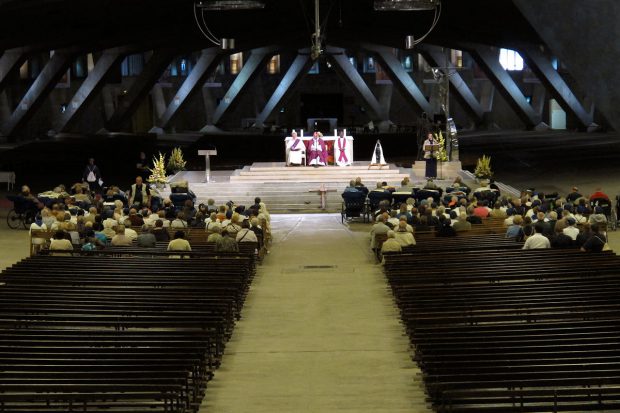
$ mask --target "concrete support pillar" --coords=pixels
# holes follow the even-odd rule
[[[364,101],[370,113],[374,120],[385,121],[389,120],[389,114],[384,107],[381,106],[379,102],[355,67],[352,66],[344,52],[344,49],[327,46],[328,59],[334,64],[334,69],[340,76],[353,90],[356,95]]]
[[[6,136],[13,136],[17,134],[26,123],[34,114],[68,69],[75,52],[63,51],[56,51],[47,63],[35,80],[7,121],[2,123],[2,133]]]
[[[137,77],[115,109],[114,113],[106,123],[105,129],[109,131],[118,131],[128,124],[132,116],[136,111],[141,103],[148,95],[153,86],[158,80],[178,52],[178,49],[167,49],[155,50],[146,64],[141,74]]]

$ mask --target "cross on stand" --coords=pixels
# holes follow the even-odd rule
[[[318,192],[320,196],[320,208],[324,210],[326,209],[326,198],[327,192],[336,192],[336,189],[326,189],[325,184],[321,184],[319,188],[315,190],[310,190],[307,192]]]

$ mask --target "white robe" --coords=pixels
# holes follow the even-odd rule
[[[334,157],[335,163],[339,166],[347,166],[352,164],[353,160],[352,142],[344,138],[340,137],[335,140],[334,147]],[[342,152],[346,156],[341,157]],[[340,149],[342,146],[343,150]]]
[[[370,163],[373,165],[385,165],[387,164],[384,158],[382,147],[379,141],[378,140],[373,151]],[[379,151],[379,162],[377,162],[377,148]]]
[[[296,138],[288,137],[286,140],[286,161],[287,165],[293,164],[297,164],[301,165],[302,161],[305,156],[305,146],[303,142],[300,138]],[[300,140],[299,141],[295,148],[297,150],[291,150],[292,146],[294,145],[296,140]]]

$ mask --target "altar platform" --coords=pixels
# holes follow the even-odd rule
[[[408,177],[418,186],[424,186],[425,182],[424,178],[414,174],[412,168],[400,168],[392,163],[382,166],[370,166],[368,162],[356,162],[348,167],[328,166],[321,167],[285,166],[284,162],[258,162],[233,171],[211,171],[211,182],[205,183],[205,171],[183,171],[174,176],[173,181],[187,180],[200,201],[206,203],[207,199],[213,198],[218,205],[231,200],[240,205],[252,205],[255,197],[259,196],[268,206],[271,213],[339,212],[341,208],[341,194],[351,179],[359,177],[369,189],[375,188],[377,182],[385,182],[398,188],[403,178]],[[326,208],[321,208],[321,190],[325,191]],[[453,180],[436,180],[437,185],[444,186],[450,184]],[[468,179],[467,174],[462,177]]]

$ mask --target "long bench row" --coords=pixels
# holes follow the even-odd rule
[[[501,249],[471,250],[469,237],[453,238],[449,246],[436,245],[437,250],[385,256],[385,272],[410,339],[415,359],[423,372],[429,399],[437,412],[571,412],[619,410],[620,403],[620,259],[613,253],[587,254],[572,250],[527,250]]]
[[[249,256],[214,256],[172,261],[166,257],[37,256],[26,259],[5,270],[0,279],[0,412],[196,412],[205,394],[207,382],[220,364],[225,345],[238,318],[252,272]]]

